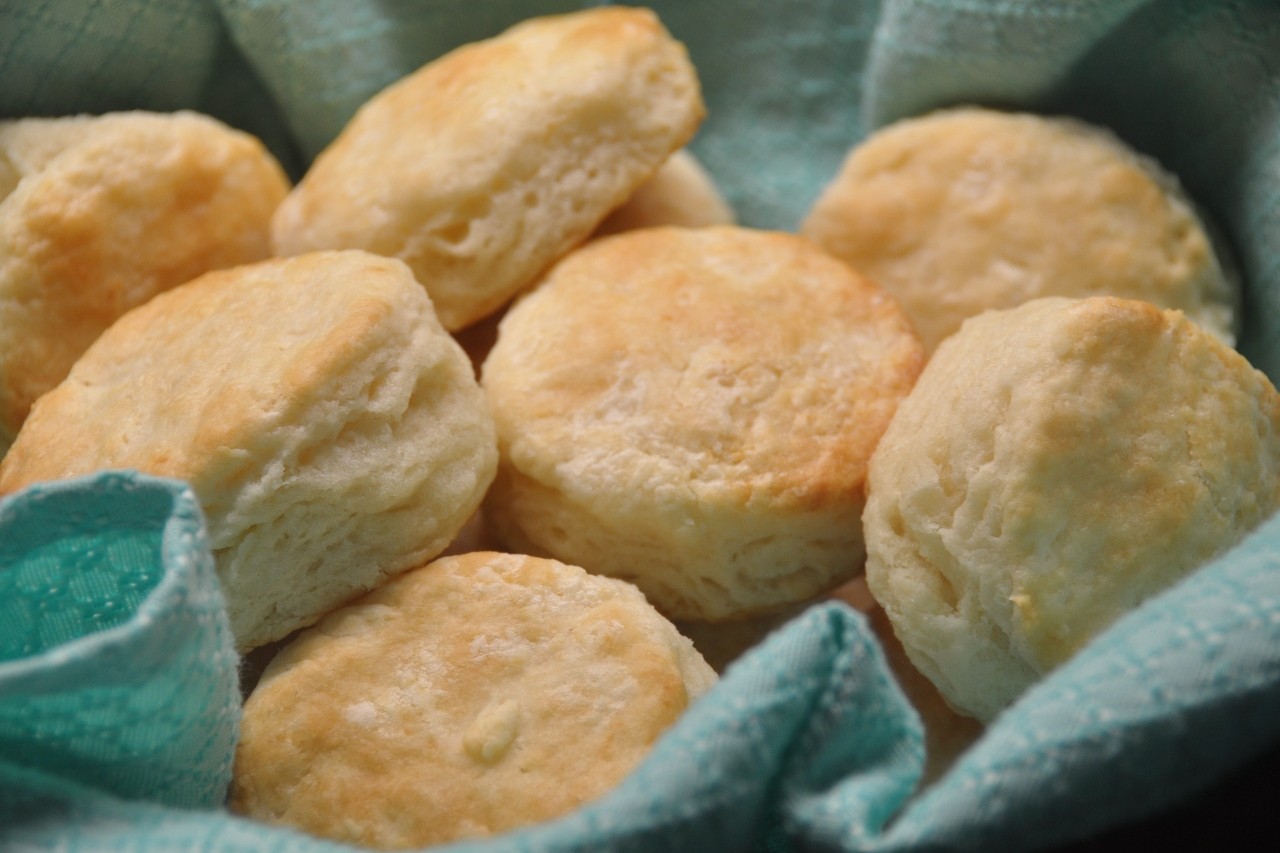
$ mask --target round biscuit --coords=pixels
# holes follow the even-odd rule
[[[830,588],[860,570],[864,553],[860,523],[867,460],[901,397],[910,389],[925,357],[899,306],[870,282],[801,237],[725,226],[643,229],[593,241],[564,259],[506,314],[481,374],[495,418],[500,451],[499,473],[486,500],[486,519],[509,550],[549,555],[592,571],[634,581],[669,618],[692,621],[737,618],[784,608]]]
[[[359,248],[404,260],[427,289],[446,328],[457,331],[496,311],[554,260],[582,240],[693,135],[704,114],[698,80],[685,48],[668,34],[651,10],[602,7],[528,20],[491,39],[466,45],[432,62],[368,100],[314,164],[279,209],[273,224],[273,244],[278,255],[330,248]]]
[[[986,721],[1123,614],[1228,548],[1280,505],[1280,398],[1270,381],[1234,351],[1177,312],[1111,296],[1076,300],[1054,297],[974,317],[940,346],[891,423],[871,461],[866,512],[867,582],[912,660],[957,710]]]
[[[497,465],[492,419],[467,357],[433,316],[429,299],[403,263],[357,251],[318,253],[213,272],[162,294],[118,319],[77,361],[66,380],[39,399],[0,467],[0,493],[109,468],[127,468],[188,481],[201,502],[237,645],[244,650],[281,638],[357,594],[442,552],[477,508]]]
[[[257,139],[205,116],[189,112],[168,113],[127,112],[102,115],[0,121],[0,453],[12,441],[34,401],[64,378],[77,357],[118,317],[157,294],[206,272],[268,258],[270,218],[290,187],[282,169]]]
[[[232,809],[257,819],[290,825],[320,836],[382,849],[407,848],[493,834],[562,815],[612,789],[649,751],[653,743],[717,677],[689,643],[631,585],[550,560],[496,553],[474,553],[445,558],[407,573],[301,634],[271,663],[245,705],[230,800]]]
[[[930,353],[967,318],[989,309],[1010,308],[1037,297],[1114,295],[1178,309],[1233,346],[1238,323],[1239,281],[1175,179],[1150,158],[1139,155],[1108,131],[1076,120],[958,107],[899,122],[875,132],[850,152],[838,175],[823,192],[804,221],[801,232],[876,281],[902,303]]]

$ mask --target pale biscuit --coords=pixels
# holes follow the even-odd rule
[[[596,230],[595,235],[601,236],[639,228],[669,225],[691,227],[735,224],[735,212],[719,190],[711,176],[693,154],[685,148],[673,154],[652,177],[636,190],[624,204],[609,214]]]
[[[435,319],[426,294],[401,262],[352,251],[308,255],[213,272],[156,297],[117,320],[81,357],[66,380],[39,400],[0,467],[0,493],[10,493],[35,482],[125,467],[189,481],[201,502],[238,647],[250,648],[282,637],[357,594],[442,552],[476,509],[497,465],[492,420],[466,356]]]
[[[970,319],[938,349],[886,432],[871,462],[866,513],[867,580],[915,665],[935,683],[955,709],[988,721],[1041,676],[1066,660],[1114,620],[1232,545],[1276,508],[1280,499],[1280,396],[1262,373],[1183,315],[1138,301],[1096,296],[1085,300],[1048,298]]]
[[[1149,158],[1141,157],[1108,132],[1071,119],[959,107],[882,128],[853,149],[804,222],[801,232],[876,281],[902,303],[930,353],[967,318],[988,309],[1010,308],[1036,297],[1114,295],[1178,309],[1233,346],[1238,322],[1239,285],[1174,178]]]
[[[300,635],[271,663],[245,705],[230,801],[232,809],[258,819],[293,826],[316,835],[382,849],[408,848],[491,834],[562,815],[612,789],[650,750],[653,743],[717,677],[689,643],[632,586],[549,560],[493,552],[448,557],[407,573]]]
[[[207,271],[269,257],[269,219],[289,188],[280,166],[255,138],[190,111],[173,114],[130,112],[112,115],[0,121],[0,452],[11,442],[35,399],[62,380],[77,357],[117,317],[151,297]]]
[[[648,10],[605,6],[571,14],[531,19],[492,39],[464,46],[433,62],[370,99],[318,159],[278,211],[273,228],[274,247],[282,255],[323,248],[359,248],[405,260],[430,293],[444,327],[456,331],[497,310],[550,263],[581,241],[692,136],[705,113],[697,78],[685,50]]]
[[[877,440],[923,364],[923,350],[898,306],[870,282],[800,237],[734,227],[641,229],[593,241],[567,257],[506,314],[481,378],[496,420],[501,458],[498,477],[486,500],[486,521],[509,550],[549,555],[592,571],[634,581],[669,618],[685,620],[719,620],[778,610],[831,588],[860,569],[864,553],[860,525],[866,465]]]

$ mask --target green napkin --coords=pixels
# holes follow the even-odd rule
[[[811,610],[738,662],[614,793],[562,820],[452,850],[485,851],[784,849],[874,850],[1036,850],[1168,807],[1280,738],[1280,519],[1272,519],[1230,553],[1128,616],[996,720],[982,740],[922,796],[911,798],[921,767],[921,732],[860,616],[833,603]],[[689,49],[702,77],[710,116],[692,145],[749,225],[793,229],[856,138],[889,119],[967,101],[1072,114],[1106,125],[1174,170],[1225,230],[1247,279],[1244,354],[1277,379],[1280,367],[1280,5],[1262,0],[790,0],[673,0],[651,4]],[[210,614],[206,549],[181,484],[110,474],[58,487],[39,487],[0,504],[0,587],[0,645],[0,848],[313,851],[345,848],[235,818],[216,807],[230,758],[237,699],[225,626]],[[568,2],[421,0],[127,0],[30,4],[0,0],[0,114],[21,115],[129,108],[199,108],[260,134],[297,175],[364,98],[453,45],[491,34],[523,17],[590,4]],[[103,658],[121,636],[148,652]],[[95,578],[88,594],[68,579]]]

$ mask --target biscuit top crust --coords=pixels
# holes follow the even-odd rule
[[[257,139],[196,113],[129,113],[0,122],[0,445],[16,433],[34,400],[64,378],[77,357],[115,318],[157,294],[209,271],[269,257],[269,222],[289,188],[285,174]]]
[[[910,389],[924,361],[921,347],[899,307],[873,284],[802,237],[728,226],[697,229],[654,228],[597,240],[567,257],[507,313],[483,370],[483,382],[494,409],[500,444],[519,470],[572,491],[617,493],[630,481],[647,491],[676,489],[719,505],[745,505],[758,500],[796,509],[861,504],[867,460],[902,396]]]
[[[1111,133],[1075,120],[959,107],[896,123],[876,132],[854,148],[803,224],[802,232],[867,275],[900,300],[930,352],[966,318],[992,308],[1008,308],[1037,297],[1115,295],[1181,310],[1229,344],[1234,344],[1238,293],[1195,213],[1173,177],[1152,160],[1139,156]]]
[[[408,329],[430,315],[430,303],[403,263],[354,251],[313,254],[213,272],[158,296],[119,319],[83,355],[64,382],[39,400],[0,468],[0,492],[11,492],[36,481],[66,477],[106,468],[133,468],[157,475],[199,481],[198,492],[213,481],[234,480],[240,470],[272,455],[259,451],[289,430],[307,430],[302,413],[331,397],[340,379],[385,344],[383,329]],[[335,395],[331,406],[352,406],[352,402]]]
[[[872,460],[865,524],[868,548],[867,579],[912,657],[959,709],[988,720],[1042,673],[1060,664],[1116,619],[1232,545],[1280,505],[1280,396],[1269,380],[1234,351],[1177,312],[1133,300],[1097,296],[1083,301],[1049,297],[970,319],[940,347],[894,418]]]
[[[383,848],[406,847],[486,835],[563,814],[610,789],[646,755],[655,740],[717,677],[694,648],[629,585],[547,559],[482,552],[444,558],[409,572],[307,630],[273,660],[247,702],[231,798],[232,808],[260,818],[291,824],[325,836]]]
[[[495,311],[559,256],[581,241],[694,134],[705,113],[696,74],[686,52],[649,10],[610,6],[528,20],[493,38],[465,45],[430,63],[371,98],[315,162],[274,218],[273,241],[278,255],[323,248],[359,248],[405,260],[430,294],[445,328],[458,330]]]

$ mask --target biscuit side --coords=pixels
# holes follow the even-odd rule
[[[898,307],[869,282],[801,238],[732,227],[645,229],[594,241],[568,257],[506,314],[482,373],[497,425],[501,460],[485,518],[510,547],[528,549],[635,582],[673,619],[722,619],[771,610],[817,594],[858,570],[863,557],[860,524],[867,461],[877,439],[923,363],[922,349]]]

